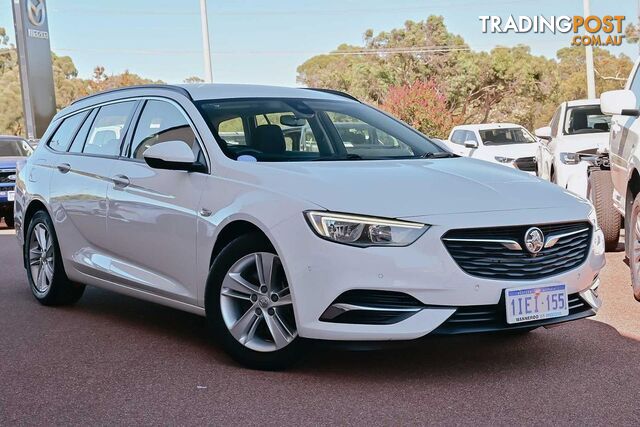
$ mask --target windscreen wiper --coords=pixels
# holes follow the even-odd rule
[[[423,154],[419,156],[420,158],[429,159],[453,158],[459,157],[459,156],[453,153],[442,151],[444,152],[428,152]]]
[[[361,156],[357,154],[353,153],[347,153],[349,154],[341,155],[327,156],[319,157],[312,160],[315,161],[328,161],[353,160],[363,160],[365,159]]]

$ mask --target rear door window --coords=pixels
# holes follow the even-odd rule
[[[85,142],[94,119],[98,109],[93,109],[89,114],[80,128],[76,134],[70,147],[68,152],[75,153],[81,153]]]
[[[87,112],[80,112],[82,113],[75,114],[64,119],[49,141],[48,146],[55,151],[63,152],[67,150],[78,128],[87,114]]]
[[[94,120],[90,130],[82,152],[86,154],[90,154],[114,157],[119,156],[120,152],[122,139],[124,135],[124,129],[130,118],[136,104],[135,100],[101,106]]]

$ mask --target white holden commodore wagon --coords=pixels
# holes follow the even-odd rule
[[[181,86],[144,86],[110,91],[79,100],[57,114],[34,154],[17,173],[15,222],[31,292],[42,305],[74,304],[89,284],[205,316],[216,339],[231,356],[245,365],[266,369],[284,368],[298,357],[308,340],[369,341],[410,340],[428,335],[500,331],[523,331],[590,316],[599,308],[598,275],[604,264],[603,238],[590,203],[554,185],[496,164],[454,156],[405,124],[345,94],[321,90],[232,85],[189,85]]]

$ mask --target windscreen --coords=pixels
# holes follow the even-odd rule
[[[569,107],[567,110],[564,126],[564,135],[570,135],[609,132],[611,117],[603,114],[602,113],[599,105],[592,105],[590,106],[585,106]]]
[[[226,155],[234,159],[248,155],[259,161],[277,162],[323,160],[380,160],[404,158],[421,158],[430,153],[444,153],[443,149],[413,129],[375,109],[357,102],[298,99],[257,99],[199,101],[198,107]]]
[[[0,139],[0,157],[25,157],[29,156],[32,152],[32,150],[26,141],[20,140],[7,140],[1,141]]]
[[[497,145],[512,144],[535,143],[536,139],[523,128],[499,128],[495,129],[480,130],[479,132],[482,140],[485,145]]]

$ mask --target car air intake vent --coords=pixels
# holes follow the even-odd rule
[[[504,227],[451,230],[442,237],[443,243],[457,264],[468,274],[478,277],[501,280],[534,280],[563,273],[577,267],[586,259],[590,247],[592,228],[589,222],[550,224],[534,226],[528,225]],[[544,247],[537,253],[533,253],[526,248],[525,235],[531,227],[538,227],[544,236]]]
[[[351,290],[343,293],[327,308],[320,318],[321,321],[336,323],[365,324],[392,324],[404,320],[413,315],[425,307],[420,301],[409,295],[400,292],[373,290]]]
[[[517,169],[528,172],[537,172],[537,162],[535,157],[523,157],[515,160],[514,163]]]
[[[393,308],[421,307],[423,304],[415,298],[405,293],[391,291],[371,290],[352,290],[342,293],[333,303],[341,303],[372,306],[378,307]]]

